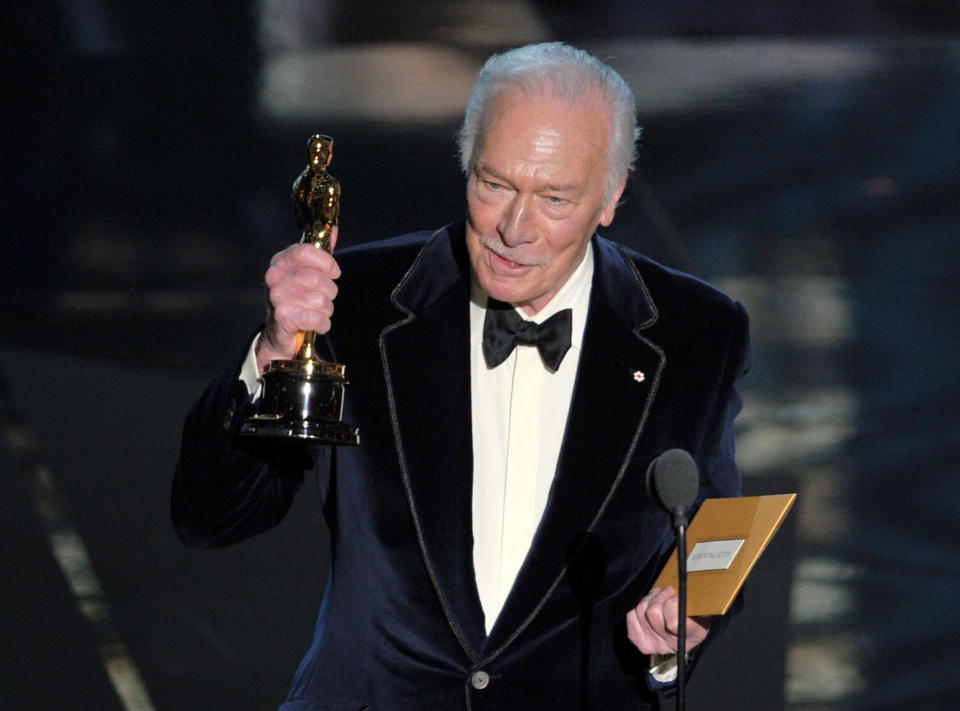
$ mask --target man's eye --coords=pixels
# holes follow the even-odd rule
[[[553,206],[561,206],[567,204],[568,200],[560,197],[554,196],[548,196],[547,199],[549,203]]]
[[[491,190],[500,190],[503,186],[498,183],[490,181],[483,181],[486,187]]]

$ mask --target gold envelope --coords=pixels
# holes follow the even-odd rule
[[[688,556],[697,543],[738,539],[745,539],[728,569],[692,571],[688,572],[687,596],[687,616],[721,615],[726,613],[756,562],[780,526],[794,502],[796,493],[751,497],[706,499],[687,529],[687,552]],[[678,590],[678,570],[677,553],[675,549],[653,586],[661,588],[668,586]]]

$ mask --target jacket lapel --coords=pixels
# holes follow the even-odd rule
[[[425,244],[416,261],[393,292],[394,305],[406,316],[383,330],[379,342],[388,390],[391,420],[407,498],[424,562],[447,620],[468,657],[474,661],[486,636],[473,568],[472,505],[473,467],[470,392],[469,328],[469,269],[462,224],[434,234]]]
[[[641,333],[656,320],[657,312],[645,286],[630,260],[608,241],[598,238],[594,240],[596,261],[587,322],[578,373],[557,470],[543,518],[532,543],[530,551],[485,647],[485,657],[496,656],[531,622],[565,575],[570,543],[592,529],[622,477],[632,457],[656,391],[665,358],[661,350]]]

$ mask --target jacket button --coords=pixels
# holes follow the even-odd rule
[[[485,689],[489,684],[490,678],[487,672],[481,670],[474,672],[471,676],[470,681],[471,685],[474,689],[481,690]]]

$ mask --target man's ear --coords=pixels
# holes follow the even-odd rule
[[[599,220],[599,224],[604,227],[609,226],[613,220],[620,199],[625,189],[627,179],[625,175],[621,180],[617,188],[604,207]]]

